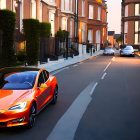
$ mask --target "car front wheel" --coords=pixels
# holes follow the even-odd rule
[[[31,105],[29,117],[29,122],[27,127],[30,128],[32,128],[34,126],[35,122],[36,111],[36,107],[34,103]]]
[[[52,101],[53,104],[56,104],[58,95],[58,88],[56,86],[55,88]]]

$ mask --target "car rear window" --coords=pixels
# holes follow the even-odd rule
[[[127,47],[123,49],[125,50],[133,50],[133,47],[131,46],[127,46]]]
[[[22,90],[34,88],[33,87],[35,83],[35,81],[37,74],[37,72],[35,71],[26,71],[28,72],[23,72],[9,73],[5,73],[7,74],[0,73],[0,89],[15,90]]]

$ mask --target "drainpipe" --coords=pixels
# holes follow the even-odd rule
[[[124,28],[125,30],[124,23],[125,11],[125,0],[122,0],[122,43],[123,47],[125,43],[124,42],[124,31],[125,33]]]

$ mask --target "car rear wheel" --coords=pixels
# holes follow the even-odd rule
[[[56,86],[55,88],[52,101],[53,104],[56,104],[58,95],[58,88]]]
[[[32,128],[34,126],[35,122],[36,111],[36,107],[34,103],[31,105],[29,117],[29,122],[27,127],[30,128]]]

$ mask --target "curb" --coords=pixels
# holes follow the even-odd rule
[[[96,57],[101,56],[103,54],[98,54],[98,55],[90,57],[84,60],[77,62],[76,62],[72,64],[70,64],[66,66],[64,66],[55,70],[54,70],[49,73],[52,73],[56,71],[60,70],[69,66],[70,66],[81,63],[90,59],[92,59]]]

